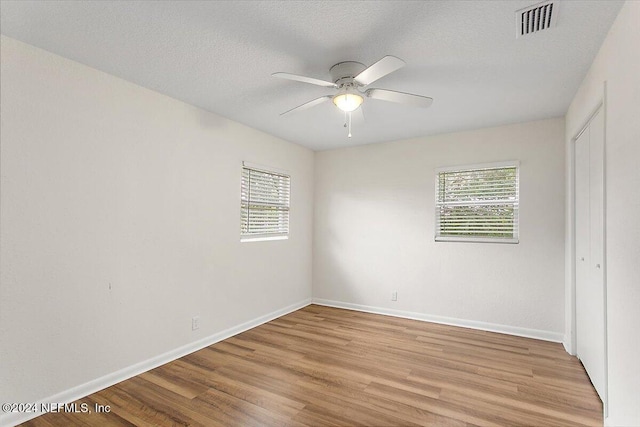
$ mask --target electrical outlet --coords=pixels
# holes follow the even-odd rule
[[[391,300],[393,301],[397,301],[397,293],[398,295],[397,291],[393,291],[392,293]]]
[[[199,316],[194,316],[192,319],[192,330],[196,330],[199,329],[200,325],[200,320]]]

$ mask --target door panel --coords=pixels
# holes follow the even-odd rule
[[[575,142],[575,212],[576,282],[576,330],[577,352],[596,390],[605,404],[606,400],[606,344],[605,311],[604,262],[604,130],[603,112],[599,111],[593,118],[588,126]]]

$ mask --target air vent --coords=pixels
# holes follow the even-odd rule
[[[538,32],[555,26],[557,15],[557,5],[555,5],[553,1],[546,1],[541,3],[516,11],[516,15],[517,37],[533,34]]]

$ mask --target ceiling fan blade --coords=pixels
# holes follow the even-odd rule
[[[329,87],[336,88],[337,86],[336,84],[331,82],[313,78],[287,73],[282,72],[272,73],[272,77],[276,77],[291,80],[317,85],[325,87]]]
[[[359,84],[366,86],[383,77],[401,68],[406,64],[403,60],[390,55],[384,57],[357,75],[354,79]]]
[[[375,99],[398,103],[421,107],[429,107],[433,102],[433,98],[412,94],[406,93],[383,89],[369,89],[365,92],[368,97]]]
[[[326,95],[315,99],[298,106],[282,113],[279,115],[282,116],[287,115],[291,113],[301,111],[315,106],[320,104],[333,98],[334,97],[330,95]]]

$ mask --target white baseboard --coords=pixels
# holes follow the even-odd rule
[[[561,343],[564,337],[562,333],[533,329],[462,319],[433,315],[422,313],[397,310],[379,307],[369,306],[323,299],[313,298],[312,303],[325,306],[347,309],[371,313],[424,321],[468,328],[500,333]]]
[[[63,404],[72,402],[125,380],[145,372],[233,336],[311,304],[312,299],[309,298],[217,333],[167,352],[157,356],[72,388],[36,402],[36,407],[40,407],[40,403],[59,403]],[[5,413],[0,415],[0,426],[14,426],[44,414],[39,412],[32,413]]]

